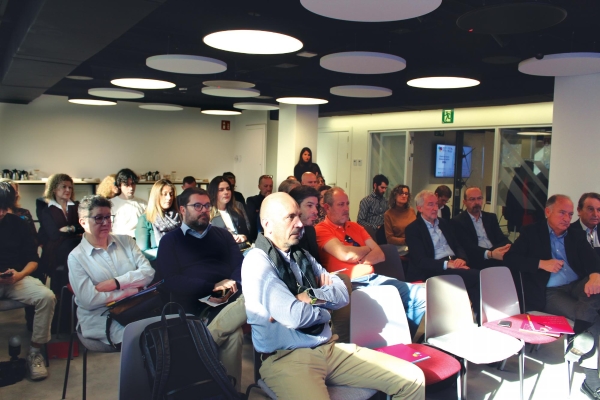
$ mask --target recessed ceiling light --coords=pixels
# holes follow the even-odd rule
[[[228,80],[211,80],[209,81],[205,81],[202,83],[206,86],[218,87],[223,88],[251,88],[255,86],[255,84],[248,82]]]
[[[68,75],[70,76],[66,76],[66,78],[74,80],[81,80],[83,81],[88,80],[92,80],[93,78],[88,76],[78,75]]]
[[[126,89],[110,88],[93,88],[88,90],[88,94],[94,96],[110,98],[125,99],[138,99],[144,97],[144,93],[138,91]]]
[[[115,79],[111,81],[111,84],[122,87],[137,89],[165,89],[172,88],[176,86],[175,84],[171,82],[151,79],[135,78],[123,78],[121,79]]]
[[[68,102],[76,104],[84,105],[103,106],[112,106],[118,104],[114,101],[96,99],[82,98],[70,98],[69,97]]]
[[[320,59],[320,64],[323,68],[334,71],[339,72],[357,74],[381,74],[397,72],[406,68],[406,60],[401,57],[385,53],[358,51],[335,53],[324,56]]]
[[[240,111],[228,110],[203,110],[200,112],[204,114],[215,115],[240,115],[241,113]]]
[[[245,102],[241,102],[243,103],[237,103],[233,104],[233,107],[236,108],[246,110],[270,111],[279,109],[279,106],[275,104],[261,103]]]
[[[392,95],[392,90],[387,88],[379,87],[375,86],[355,85],[346,85],[342,86],[338,86],[330,88],[330,93],[339,96],[359,98],[372,98],[387,97]]]
[[[277,102],[286,104],[305,105],[315,105],[324,104],[328,103],[328,100],[315,98],[301,97],[284,97],[276,99]]]
[[[143,109],[159,111],[179,111],[183,110],[183,107],[176,105],[169,104],[155,103],[150,103],[146,104],[143,104],[139,105],[139,108]]]
[[[438,8],[443,0],[331,0],[300,0],[300,3],[308,10],[316,14],[331,18],[348,21],[367,22],[376,22],[393,21],[409,19],[421,16],[431,12]]]
[[[477,80],[469,78],[455,77],[445,77],[441,76],[439,77],[428,77],[413,79],[407,82],[407,85],[414,87],[420,88],[433,89],[444,89],[463,88],[476,86],[481,83]]]
[[[255,97],[260,95],[260,91],[250,88],[225,88],[208,86],[201,89],[202,93],[213,96],[226,97],[234,97],[238,98],[249,97]]]
[[[301,57],[310,58],[317,56],[318,54],[316,53],[305,51],[301,52],[296,54],[296,55]]]
[[[146,65],[151,68],[158,70],[169,72],[185,74],[210,74],[223,72],[227,70],[227,65],[225,62],[212,58],[199,56],[179,54],[167,54],[148,57],[146,61]]]
[[[294,52],[302,48],[302,42],[290,36],[278,33],[258,30],[230,30],[212,33],[204,37],[203,42],[209,46],[222,50],[233,52],[249,54],[281,54]]]
[[[543,131],[521,131],[516,133],[519,135],[530,136],[550,136],[551,134],[551,132]]]

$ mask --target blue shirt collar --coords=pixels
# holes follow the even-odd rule
[[[202,234],[201,234],[196,231],[192,229],[184,223],[182,221],[181,228],[181,229],[184,235],[185,236],[188,231],[189,231],[191,235],[199,239],[200,239],[204,238],[212,226],[210,222],[207,227]]]
[[[551,236],[551,237],[553,236],[559,239],[563,239],[567,234],[568,232],[568,228],[563,234],[559,235],[556,235],[552,228],[548,225],[548,229]]]

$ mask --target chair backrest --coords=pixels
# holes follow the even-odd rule
[[[510,316],[520,314],[520,309],[518,297],[511,272],[507,267],[499,266],[501,267],[492,267],[481,270],[480,275],[480,283],[481,305],[480,316],[481,324],[490,321],[495,321]]]
[[[389,244],[380,245],[380,246],[385,256],[385,260],[382,262],[374,265],[374,272],[378,274],[390,277],[397,279],[401,281],[406,281],[403,268],[402,261],[398,252],[396,246]]]
[[[152,398],[152,392],[150,388],[146,371],[143,364],[142,355],[139,343],[139,339],[146,326],[160,320],[161,316],[156,316],[131,323],[126,326],[124,331],[121,352],[121,360],[119,384],[119,400],[144,400]],[[178,313],[165,316],[169,319],[179,317]]]
[[[465,287],[463,279],[457,275],[445,275],[429,278],[426,282],[426,296],[427,300],[426,304],[425,341],[432,337],[437,337],[473,326],[473,317],[469,299]]]
[[[399,293],[394,286],[384,286],[366,287],[353,291],[351,296],[350,341],[360,346],[371,348],[383,347],[401,343],[406,344],[411,343],[411,337],[407,319]]]

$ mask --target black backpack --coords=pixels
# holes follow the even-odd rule
[[[163,308],[161,321],[148,325],[140,337],[140,346],[144,363],[152,390],[152,400],[158,400],[217,399],[222,400],[241,399],[232,382],[218,356],[218,349],[212,337],[205,324],[197,318],[186,316],[182,306],[176,303],[168,303]],[[172,305],[178,308],[179,317],[166,319],[166,310]]]

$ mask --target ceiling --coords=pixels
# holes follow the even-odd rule
[[[499,105],[552,101],[554,78],[522,75],[517,69],[518,61],[538,55],[568,52],[599,52],[600,1],[594,0],[557,0],[544,2],[563,7],[567,12],[567,18],[556,26],[535,32],[510,35],[471,34],[455,24],[458,17],[485,4],[523,3],[519,1],[468,0],[444,0],[438,9],[421,17],[402,21],[374,23],[341,21],[320,16],[305,9],[298,0],[219,0],[0,0],[0,102],[27,104],[42,94],[69,96],[84,96],[89,88],[111,86],[110,79],[128,77],[144,77],[168,80],[176,84],[176,88],[156,91],[144,90],[146,97],[135,102],[169,103],[198,108],[231,108],[233,103],[243,101],[275,102],[275,98],[285,96],[308,96],[326,98],[330,103],[319,106],[319,114],[323,116],[474,106]],[[304,42],[303,51],[318,53],[314,58],[299,57],[295,53],[279,55],[248,55],[217,50],[204,44],[201,38],[212,32],[231,29],[261,29],[290,35]],[[368,51],[388,53],[405,58],[408,67],[400,72],[377,75],[357,75],[329,71],[319,66],[320,56],[343,51]],[[151,69],[145,63],[147,57],[168,53],[197,55],[219,59],[227,63],[227,71],[218,74],[202,75],[175,74]],[[251,81],[267,100],[222,98],[201,94],[202,82],[216,79]],[[442,90],[417,89],[407,86],[407,80],[419,76],[449,74],[475,78],[482,82],[474,88]],[[329,94],[330,87],[340,85],[374,85],[392,89],[393,96],[373,99],[347,98]],[[489,57],[508,57],[512,62],[498,64],[483,61]],[[86,75],[95,78],[89,82],[66,79],[66,75]]]

